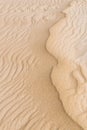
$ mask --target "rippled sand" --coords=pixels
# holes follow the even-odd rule
[[[82,34],[85,39],[87,34],[83,35],[84,31],[87,28],[82,28],[83,24],[86,20],[86,13],[85,18],[82,11],[80,6],[78,10],[74,10],[78,8],[78,4],[76,4],[76,7],[69,11],[64,9],[68,8],[72,0],[4,0],[0,0],[0,130],[82,130],[82,126],[86,130],[86,121],[82,122],[84,118],[86,120],[83,113],[83,117],[77,119],[76,114],[81,114],[79,106],[73,110],[72,104],[75,106],[74,102],[75,100],[77,104],[77,97],[80,104],[80,99],[76,92],[75,99],[72,95],[74,92],[73,86],[77,87],[75,80],[71,80],[71,76],[69,75],[73,69],[73,63],[65,61],[63,65],[61,61],[61,64],[57,65],[57,59],[58,61],[60,56],[59,53],[61,53],[67,60],[67,55],[71,58],[71,53],[72,52],[71,44],[68,49],[71,52],[67,54],[63,51],[58,50],[59,45],[58,40],[64,40],[64,44],[70,43],[75,41],[75,38],[80,38]],[[78,13],[77,14],[76,18],[80,21],[77,17],[80,10],[84,18],[84,22],[82,20],[80,33],[78,28],[76,28],[76,32],[73,36],[74,30],[72,30],[72,22],[75,18],[71,18],[67,20],[67,17],[62,21],[66,14],[68,15],[74,13],[72,10]],[[73,73],[78,79],[79,75],[78,72],[82,72],[76,69],[81,69],[77,67]],[[63,33],[59,33],[63,26],[68,26],[64,28]],[[73,93],[71,90],[67,91],[67,87],[72,87]],[[67,100],[67,95],[71,97],[69,103]],[[81,99],[81,102],[86,102],[86,99]],[[63,10],[70,12],[65,14]],[[67,75],[70,78],[67,82]],[[84,82],[84,80],[81,76],[81,81]],[[50,32],[52,32],[53,36],[50,36]],[[52,45],[55,40],[56,44]],[[70,23],[71,25],[67,23],[66,25],[66,21]],[[78,65],[79,58],[76,63]],[[72,3],[71,7],[75,5]],[[64,48],[66,48],[67,50],[67,44]],[[60,85],[64,83],[63,87]],[[73,40],[70,41],[71,37]],[[49,40],[49,45],[47,44]],[[86,90],[84,95],[86,95]],[[58,25],[56,24],[58,21]],[[57,77],[61,77],[57,79]],[[77,108],[79,111],[77,112]],[[83,89],[84,85],[83,83]]]

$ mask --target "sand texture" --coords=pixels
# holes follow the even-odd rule
[[[61,100],[65,109],[65,110],[70,117],[85,130],[87,130],[87,1],[85,0],[73,0],[75,1],[71,2],[70,6],[66,8],[63,12],[65,15],[65,17],[63,18],[53,26],[50,30],[50,36],[49,38],[46,46],[48,51],[58,60],[58,63],[53,69],[51,76],[53,83],[58,91],[60,96],[60,100]]]
[[[0,130],[83,130],[87,130],[87,122],[86,111],[87,107],[86,94],[87,69],[86,68],[86,51],[87,47],[86,43],[87,37],[87,2],[84,0],[34,0],[0,0]]]

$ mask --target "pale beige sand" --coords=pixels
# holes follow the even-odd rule
[[[50,29],[50,36],[49,38],[46,46],[49,52],[54,56],[55,56],[58,61],[58,64],[54,67],[51,75],[53,83],[58,91],[65,110],[70,117],[85,130],[87,130],[87,0],[73,0],[75,1],[71,2],[70,6],[63,11],[64,14],[65,12],[65,17],[61,19],[61,20]]]
[[[48,53],[45,46],[49,35],[49,28],[55,23],[62,17],[64,17],[61,11],[66,8],[71,0],[0,0],[0,130],[82,130],[78,124],[72,120],[69,116],[65,111],[59,97],[58,92],[55,87],[52,83],[50,76],[53,67],[57,63],[55,59]]]

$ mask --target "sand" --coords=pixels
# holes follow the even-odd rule
[[[50,36],[49,38],[46,46],[48,51],[58,60],[58,64],[54,67],[53,66],[53,70],[51,74],[51,77],[54,85],[58,91],[60,96],[60,100],[61,100],[65,109],[65,110],[70,117],[85,130],[87,130],[87,60],[86,62],[87,56],[87,11],[87,1],[85,0],[74,0],[63,12],[65,15],[65,17],[63,18],[53,26],[50,30]]]
[[[65,23],[64,17],[69,15],[68,11],[72,15],[72,10],[69,11],[64,9],[69,7],[72,0],[4,0],[0,0],[0,130],[78,130],[87,129],[86,121],[82,119],[86,117],[82,117],[77,119],[76,114],[80,113],[80,109],[78,103],[80,101],[80,93],[78,97],[77,93],[75,98],[72,102],[72,93],[74,93],[73,85],[75,87],[76,83],[74,79],[71,80],[71,76],[69,74],[73,71],[74,77],[78,78],[79,72],[76,67],[76,63],[77,64],[81,63],[80,59],[76,60],[74,65],[71,61],[78,57],[74,57],[74,51],[70,50],[70,47],[65,46],[65,50],[67,49],[73,53],[74,58],[71,58],[71,53],[65,53],[63,50],[59,52],[57,47],[61,48],[57,40],[61,40],[64,36],[59,33],[62,27]],[[68,32],[63,31],[66,36],[68,40],[63,44],[67,44],[70,40],[72,43],[75,38],[72,40],[68,39]],[[74,101],[77,101],[77,97],[78,98],[78,102],[76,102],[77,108],[73,109],[73,104],[75,107]],[[73,91],[66,91],[67,87],[72,87]],[[67,100],[67,95],[71,97],[69,103]],[[73,18],[68,20],[72,25]],[[84,79],[81,77],[80,81],[84,83]],[[78,4],[76,3],[75,9],[78,9]],[[52,45],[54,40],[56,41],[56,45]],[[84,17],[84,22],[86,21],[86,17]],[[66,10],[66,14],[62,11]],[[65,60],[61,61],[65,56]],[[84,72],[86,70],[84,64]],[[78,38],[81,36],[77,34]],[[79,7],[80,10],[83,7]],[[78,10],[74,10],[75,12]],[[52,35],[50,34],[52,31]],[[84,95],[85,97],[86,91]]]

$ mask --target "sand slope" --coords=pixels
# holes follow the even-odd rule
[[[59,97],[58,93],[52,83],[50,76],[52,68],[56,63],[56,61],[47,51],[45,47],[46,42],[49,35],[48,30],[51,26],[63,16],[60,12],[62,10],[67,6],[70,0],[21,0],[3,0],[5,1],[0,0],[0,130],[82,130],[66,113],[63,107]]]
[[[71,2],[70,6],[63,11],[64,14],[65,12],[65,17],[62,19],[50,29],[50,36],[49,38],[46,46],[49,52],[54,56],[55,56],[58,61],[58,64],[53,68],[52,75],[51,75],[53,83],[58,91],[60,95],[60,98],[63,103],[63,105],[68,115],[76,122],[85,130],[87,130],[87,1],[85,0],[73,0],[75,1]]]

